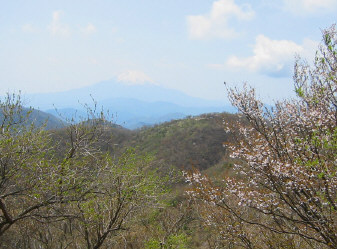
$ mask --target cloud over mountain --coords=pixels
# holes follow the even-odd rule
[[[148,83],[153,83],[153,80],[147,75],[143,72],[139,70],[129,70],[120,74],[119,74],[117,78],[119,82],[122,82],[127,84],[134,85]]]

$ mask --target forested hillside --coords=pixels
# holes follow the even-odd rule
[[[158,242],[173,246],[190,246],[197,247],[203,244],[199,237],[209,235],[196,227],[200,222],[183,193],[186,185],[182,176],[182,169],[208,169],[219,163],[223,165],[226,153],[222,143],[230,138],[224,133],[223,122],[232,122],[240,120],[237,115],[216,113],[186,118],[136,130],[129,130],[108,121],[103,116],[90,110],[88,119],[81,122],[67,123],[62,128],[46,129],[46,124],[33,122],[44,118],[43,113],[28,110],[21,105],[19,96],[11,95],[1,103],[2,118],[1,147],[1,159],[0,164],[2,168],[0,238],[3,248],[59,247],[84,248],[120,248],[121,243],[130,248],[157,248]]]
[[[42,127],[47,130],[56,129],[64,127],[67,124],[64,122],[62,122],[62,120],[48,113],[38,110],[32,108],[28,108],[20,105],[19,110],[15,110],[15,111],[10,118],[10,116],[8,116],[10,113],[0,112],[0,121],[6,123],[6,122],[10,122],[9,118],[13,119],[12,121],[16,122],[20,122],[20,120],[24,121],[25,122],[27,126],[33,124],[38,127]],[[8,99],[14,96],[7,96],[7,100]],[[28,118],[23,118],[23,117],[27,117]]]
[[[241,89],[228,87],[227,91],[231,102],[241,114],[213,113],[190,117],[136,130],[129,130],[115,124],[102,113],[88,107],[87,118],[80,121],[68,120],[63,127],[55,125],[57,119],[48,120],[44,113],[25,108],[19,95],[7,95],[0,103],[0,248],[76,248],[145,248],[149,249],[170,248],[257,248],[261,249],[306,248],[337,248],[337,97],[337,29],[333,26],[323,32],[323,43],[316,54],[314,66],[298,59],[295,65],[294,81],[297,98],[276,102],[274,107],[264,105],[256,96],[255,89],[246,85]]]
[[[161,160],[167,163],[175,166],[181,169],[189,169],[192,167],[202,170],[209,168],[219,162],[225,155],[225,149],[223,145],[230,138],[224,130],[224,121],[237,121],[239,116],[225,113],[214,113],[196,116],[164,123],[150,127],[146,127],[132,131],[128,131],[124,129],[116,129],[113,131],[114,149],[117,150],[120,148],[131,146],[136,148],[142,152],[149,153],[155,156],[157,160]]]

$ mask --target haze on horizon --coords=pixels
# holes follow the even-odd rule
[[[20,90],[24,93],[57,92],[84,87],[104,80],[115,79],[126,84],[154,84],[181,91],[195,97],[217,100],[226,98],[223,84],[224,80],[230,85],[241,85],[244,81],[257,88],[262,98],[268,101],[293,95],[292,71],[295,53],[311,61],[321,37],[321,30],[334,23],[337,6],[337,0],[277,0],[273,1],[265,0],[252,1],[242,0],[206,0],[165,1],[159,0],[93,1],[81,0],[71,1],[16,0],[12,1],[1,1],[0,18],[0,95]]]

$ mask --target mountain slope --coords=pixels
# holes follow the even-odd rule
[[[38,110],[27,108],[22,108],[22,111],[18,114],[14,115],[14,120],[20,120],[20,116],[24,118],[25,121],[25,117],[29,117],[28,118],[25,122],[27,126],[33,123],[34,123],[34,125],[38,127],[43,126],[46,130],[55,129],[61,128],[65,126],[65,123],[60,120],[60,119],[49,113],[48,113]],[[0,122],[4,121],[3,120],[3,115],[0,110]]]
[[[223,121],[226,120],[232,122],[240,120],[239,115],[224,113],[212,113],[203,115],[191,117],[164,123],[150,127],[143,128],[135,131],[130,131],[128,136],[125,136],[126,140],[122,141],[118,140],[119,146],[111,149],[116,152],[121,148],[129,146],[137,147],[139,151],[150,153],[156,156],[157,160],[180,168],[189,168],[194,167],[202,170],[210,168],[223,160],[225,153],[224,142],[228,142],[232,137],[224,131]],[[116,133],[115,137],[118,138],[120,134]]]

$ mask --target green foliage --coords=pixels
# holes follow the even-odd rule
[[[295,89],[296,94],[300,97],[304,97],[304,93],[302,88],[300,87],[299,87]]]
[[[187,249],[189,248],[190,240],[185,234],[179,234],[177,235],[171,235],[167,238],[166,242],[164,242],[154,239],[152,239],[145,243],[145,249]]]
[[[45,130],[46,126],[34,121],[34,110],[23,109],[20,96],[13,95],[1,102],[2,128],[0,143],[1,160],[0,164],[4,180],[0,186],[0,241],[4,248],[31,247],[65,248],[70,245],[74,248],[120,248],[121,244],[136,248],[144,248],[144,242],[150,248],[156,248],[162,239],[164,243],[162,248],[189,248],[197,244],[190,238],[197,237],[190,223],[195,222],[194,213],[183,196],[182,173],[170,166],[208,168],[215,164],[223,166],[215,169],[219,172],[225,167],[223,163],[223,139],[227,137],[223,129],[223,120],[236,120],[238,116],[227,114],[211,114],[174,121],[136,131],[131,131],[117,127],[105,121],[103,116],[90,111],[90,118],[80,123],[70,122],[67,127],[54,130]],[[176,192],[169,192],[172,187]]]
[[[224,130],[223,123],[224,120],[230,122],[238,120],[238,116],[230,114],[223,113],[221,114],[210,114],[187,118],[182,120],[177,120],[165,123],[149,128],[145,128],[135,132],[133,136],[125,144],[140,148],[141,151],[148,152],[154,154],[158,160],[163,160],[166,164],[185,169],[193,167],[200,169],[206,169],[219,162],[223,157],[225,151],[223,147],[223,143],[231,139]]]
[[[0,102],[1,117],[0,122],[0,152],[1,156],[0,165],[1,178],[0,183],[0,243],[6,248],[26,247],[33,248],[45,247],[52,248],[59,244],[63,248],[67,244],[76,244],[76,248],[98,248],[104,246],[111,247],[114,243],[113,236],[118,236],[118,232],[134,224],[144,209],[154,209],[160,206],[160,197],[168,191],[166,182],[167,178],[160,177],[152,162],[153,158],[147,155],[142,155],[132,148],[128,148],[120,156],[115,157],[108,152],[101,151],[101,145],[108,142],[103,139],[110,138],[105,132],[115,127],[109,126],[102,116],[77,124],[72,124],[60,131],[45,131],[43,126],[35,126],[29,119],[30,112],[23,114],[20,96],[8,95],[4,102]]]

